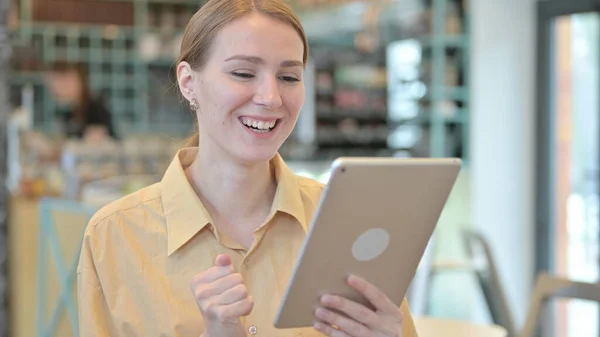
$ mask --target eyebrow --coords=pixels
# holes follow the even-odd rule
[[[264,60],[260,57],[256,56],[242,55],[235,55],[233,56],[228,58],[224,61],[239,60],[250,62],[256,64],[265,64]],[[290,67],[304,67],[304,63],[302,61],[292,60],[285,60],[280,63],[280,66],[285,68]]]

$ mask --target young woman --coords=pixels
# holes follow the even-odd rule
[[[273,326],[274,318],[323,187],[317,182],[294,175],[276,152],[294,128],[304,97],[303,71],[308,57],[308,45],[303,29],[298,19],[282,0],[211,0],[196,13],[186,29],[177,68],[177,79],[182,94],[197,115],[199,132],[192,147],[180,150],[160,182],[106,206],[93,217],[85,233],[78,274],[81,337],[102,336],[145,336],[234,337],[255,335],[270,337],[315,336],[370,337],[417,336],[405,301],[399,308],[368,281],[357,277],[349,277],[349,284],[370,299],[375,311],[343,298],[327,295],[322,297],[322,306],[316,310],[314,328],[276,330]]]
[[[54,98],[61,104],[66,106],[68,110],[63,115],[62,121],[64,133],[67,138],[105,137],[116,137],[112,122],[112,115],[102,100],[92,94],[89,84],[87,70],[80,65],[63,62],[56,62],[50,66],[45,79],[46,84]]]

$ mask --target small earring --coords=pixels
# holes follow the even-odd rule
[[[194,111],[198,110],[199,108],[199,106],[197,100],[194,98],[192,98],[189,103],[190,105],[190,109]]]

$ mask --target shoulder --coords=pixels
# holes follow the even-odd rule
[[[154,229],[161,224],[155,220],[163,214],[159,185],[155,184],[143,188],[108,204],[99,209],[91,218],[88,223],[83,236],[79,262],[77,269],[81,277],[91,279],[95,284],[104,276],[114,277],[114,271],[120,269],[124,264],[130,267],[140,262],[139,258],[146,244],[155,244]]]
[[[158,213],[162,212],[162,207],[159,183],[157,183],[143,188],[135,192],[125,196],[106,205],[99,209],[91,218],[86,229],[86,236],[92,235],[97,232],[109,230],[111,226],[118,226],[123,223],[132,223],[128,221],[122,222],[123,218],[131,218],[144,219],[148,213]],[[143,217],[139,218],[140,214]]]
[[[313,179],[302,176],[296,175],[298,185],[301,196],[305,205],[308,204],[315,206],[317,205],[320,199],[325,186],[326,185],[322,183]]]
[[[320,194],[323,190],[325,186],[325,184],[311,178],[306,177],[298,175],[296,175],[296,179],[299,187],[301,191],[303,191],[307,193],[318,193]]]

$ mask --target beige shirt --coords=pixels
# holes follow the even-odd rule
[[[323,335],[311,328],[278,330],[273,327],[273,321],[289,279],[309,224],[321,195],[324,186],[316,181],[296,176],[277,155],[272,161],[277,181],[277,188],[271,212],[264,224],[254,232],[254,243],[248,251],[221,233],[211,225],[211,217],[187,180],[184,170],[194,159],[197,149],[182,149],[175,157],[161,181],[106,206],[94,215],[85,231],[78,271],[80,337],[118,336],[125,337],[177,336],[199,337],[204,329],[203,320],[190,289],[190,281],[193,276],[211,267],[217,255],[223,253],[229,254],[236,268],[243,276],[247,287],[256,302],[252,313],[242,319],[247,328],[255,327],[257,336],[274,337],[314,337]],[[401,307],[404,314],[404,337],[417,336],[405,300]]]

